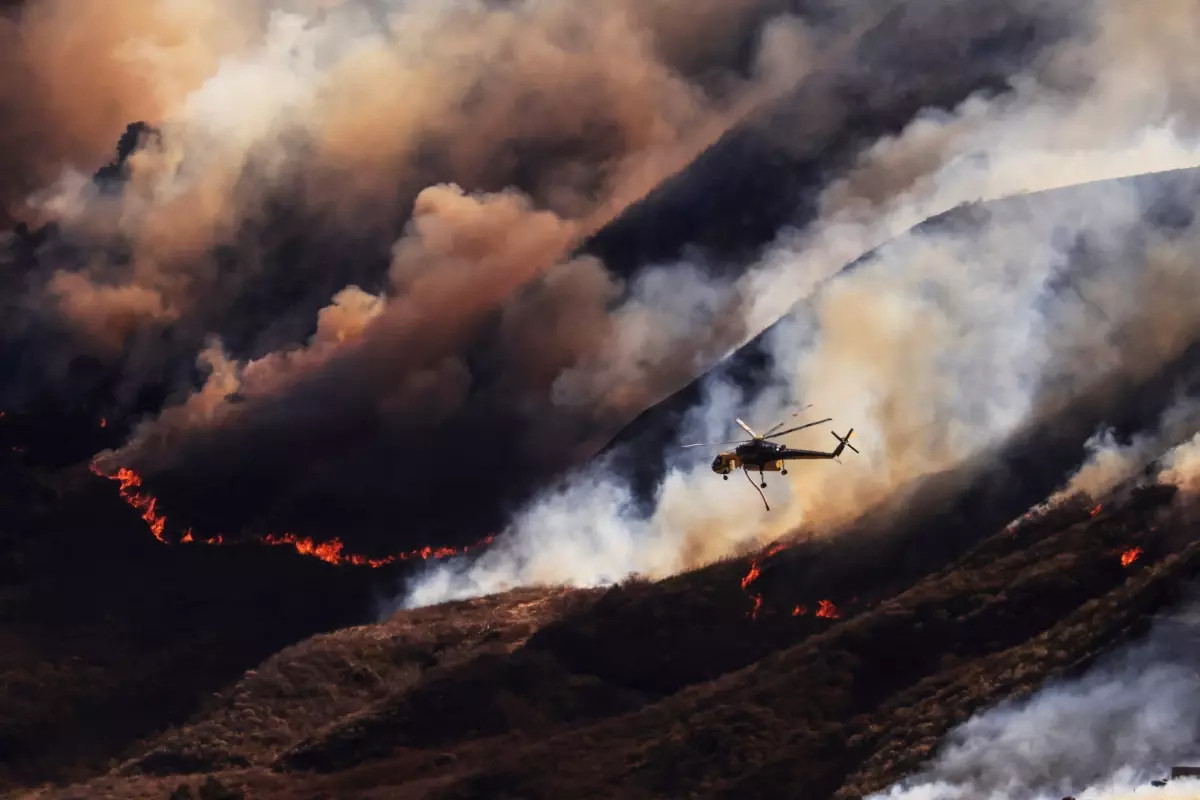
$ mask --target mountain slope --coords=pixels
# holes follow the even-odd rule
[[[40,419],[9,415],[0,424],[11,450],[5,455],[13,512],[8,518],[9,562],[19,579],[4,595],[9,660],[7,753],[9,781],[26,782],[49,776],[83,775],[152,732],[194,716],[201,699],[280,648],[311,634],[360,621],[378,596],[390,594],[408,568],[336,568],[274,548],[162,547],[134,512],[119,500],[111,481],[63,472],[62,426],[44,413]],[[652,585],[636,584],[612,590],[587,613],[543,627],[510,666],[496,660],[434,680],[417,701],[373,678],[320,718],[296,724],[312,742],[289,739],[272,748],[299,747],[289,763],[339,765],[361,753],[362,739],[394,741],[386,731],[417,713],[446,716],[433,701],[456,682],[478,682],[483,674],[509,674],[517,711],[496,704],[477,735],[492,736],[514,724],[544,731],[566,723],[519,687],[557,685],[562,707],[589,719],[608,702],[614,711],[667,696],[748,666],[830,624],[812,617],[774,619],[770,613],[750,625],[745,616],[753,605],[738,586],[748,567],[739,559]],[[837,536],[812,537],[763,564],[758,586],[768,609],[807,606],[826,598],[842,609],[864,608],[938,573],[1059,486],[1084,455],[1084,442],[1101,423],[1129,432],[1150,428],[1178,391],[1197,388],[1195,348],[1184,351],[1152,376],[1106,378],[960,469],[928,476],[865,515]],[[612,451],[654,454],[704,391],[699,381],[630,428]],[[1183,172],[1125,180],[1147,199],[1151,220],[1181,222],[1167,210],[1188,210],[1197,185],[1194,172]],[[146,764],[176,769],[263,763],[230,743],[166,745]],[[740,352],[715,374],[737,375],[750,393],[765,386],[767,332]],[[1096,184],[1000,202],[1036,215],[1040,205],[1066,197],[1069,205],[1103,194],[1117,184]],[[949,225],[969,232],[997,212],[981,205],[943,215],[910,235]],[[61,715],[64,702],[94,709],[95,726],[74,729]],[[136,718],[116,712],[135,697],[154,691],[159,699]],[[379,704],[377,722],[345,721],[365,701]],[[75,444],[86,447],[111,433],[81,426]],[[399,655],[398,670],[412,678],[410,656]],[[450,729],[438,741],[456,741],[465,731]],[[61,742],[55,753],[44,749],[49,740]],[[658,465],[657,455],[633,463]],[[241,736],[259,737],[253,723]],[[80,664],[64,672],[54,664]]]
[[[142,755],[102,779],[40,796],[164,797],[182,783],[198,787],[197,766],[217,767],[220,782],[255,796],[456,797],[588,797],[739,796],[858,797],[888,785],[927,759],[940,737],[978,708],[1027,693],[1051,676],[1077,673],[1099,654],[1142,630],[1152,614],[1169,607],[1200,570],[1191,506],[1169,486],[1107,498],[1103,512],[1071,507],[994,534],[965,558],[887,597],[840,605],[840,617],[791,616],[792,605],[812,599],[802,578],[777,586],[754,621],[746,613],[749,601],[729,579],[748,564],[722,564],[654,585],[614,587],[598,601],[587,595],[544,590],[401,613],[390,621],[314,639],[265,662],[185,727],[143,745]],[[716,644],[734,645],[733,627],[760,649],[739,669],[727,664],[717,678],[667,687],[653,649],[672,649],[671,637],[703,633]],[[617,630],[597,634],[587,621],[614,604],[631,604],[660,623],[663,639],[651,643]],[[571,667],[574,644],[553,629],[603,637],[603,648],[630,654],[623,674],[588,659]],[[456,643],[430,657],[429,645],[453,629]],[[325,711],[297,728],[299,703]],[[672,615],[692,628],[685,633],[665,623]],[[1144,548],[1128,566],[1121,559],[1134,546]],[[532,604],[553,613],[513,613]],[[787,571],[786,550],[774,557]],[[482,624],[490,608],[496,622]]]

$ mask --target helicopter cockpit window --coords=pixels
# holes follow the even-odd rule
[[[723,465],[723,457],[718,455],[714,460],[711,467],[715,470],[721,468]]]

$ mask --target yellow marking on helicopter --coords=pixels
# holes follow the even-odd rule
[[[725,442],[682,445],[686,447],[715,446],[737,444],[735,448],[718,453],[711,464],[711,469],[725,479],[736,469],[741,468],[753,485],[748,471],[755,468],[760,474],[760,488],[767,487],[762,474],[769,471],[787,475],[786,462],[792,460],[838,459],[844,449],[848,447],[855,452],[860,452],[848,442],[854,432],[852,427],[844,437],[830,431],[839,444],[830,452],[791,448],[770,440],[830,421],[831,417],[776,432],[787,420],[777,423],[764,434],[758,434],[739,418],[734,421],[750,435],[751,439]],[[764,504],[770,509],[763,494]],[[800,413],[795,412],[790,416],[795,417]]]

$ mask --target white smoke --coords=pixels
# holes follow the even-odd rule
[[[767,257],[732,286],[749,336],[801,300],[811,304],[808,314],[791,316],[771,338],[774,387],[759,398],[741,398],[733,387],[711,386],[708,402],[688,418],[682,434],[694,442],[738,439],[734,415],[766,428],[798,404],[815,402],[818,416],[835,416],[835,431],[855,427],[862,456],[849,454],[844,465],[800,464],[770,485],[771,513],[749,488],[715,483],[706,458],[667,455],[669,469],[648,516],[634,511],[630,491],[598,466],[577,474],[568,488],[530,504],[501,537],[493,554],[466,565],[439,565],[410,585],[404,605],[426,604],[532,582],[594,585],[636,572],[659,577],[807,527],[831,527],[921,475],[948,469],[1001,440],[1028,418],[1048,377],[1069,394],[1130,360],[1114,333],[1130,329],[1153,340],[1144,361],[1164,360],[1191,333],[1191,310],[1199,300],[1188,248],[1162,242],[1131,256],[1129,249],[1141,230],[1144,199],[1127,187],[1111,185],[1097,192],[1006,203],[968,234],[951,225],[895,241],[854,272],[827,283],[844,265],[925,219],[961,204],[1117,177],[1200,165],[1200,94],[1176,83],[1155,89],[1155,102],[1145,101],[1157,70],[1169,69],[1179,45],[1168,25],[1145,9],[1096,0],[1094,30],[1062,46],[1000,99],[971,98],[951,114],[928,114],[868,150],[850,174],[824,191],[819,220],[802,231],[785,231]],[[1072,296],[1052,292],[1081,237],[1099,254]],[[816,432],[805,432],[788,443],[820,450]],[[1196,16],[1187,4],[1172,4],[1174,24]],[[1129,269],[1128,258],[1144,259],[1144,270]],[[1156,303],[1169,313],[1147,315]]]
[[[531,583],[596,585],[636,572],[664,576],[776,538],[800,526],[833,525],[918,476],[949,468],[1012,433],[1031,414],[1040,380],[1051,368],[1081,384],[1093,376],[1092,363],[1064,367],[1062,347],[1051,346],[1055,333],[1082,314],[1076,298],[1047,298],[1047,287],[1068,264],[1067,245],[1055,245],[1055,234],[1089,234],[1121,241],[1140,220],[1140,205],[1129,192],[1113,187],[1080,206],[1080,196],[1041,199],[1037,218],[1024,202],[998,209],[983,227],[970,235],[951,229],[924,232],[883,248],[871,262],[836,280],[814,301],[812,318],[793,317],[774,339],[776,387],[747,403],[734,386],[710,383],[705,403],[686,419],[681,433],[689,441],[724,441],[742,437],[731,421],[738,415],[763,431],[801,401],[816,403],[818,416],[835,416],[834,431],[856,428],[861,455],[847,453],[840,467],[826,462],[796,463],[786,479],[776,475],[769,484],[770,513],[749,486],[719,483],[708,467],[712,451],[682,450],[667,455],[668,470],[648,517],[637,513],[629,490],[598,464],[579,474],[561,492],[539,499],[521,513],[490,554],[468,565],[441,565],[418,580],[405,604],[423,604]],[[1115,320],[1123,320],[1149,298],[1134,288],[1121,303],[1106,306]],[[819,427],[786,440],[795,446],[827,450]],[[1094,319],[1079,317],[1079,328],[1103,341],[1108,326],[1093,327]],[[1113,260],[1101,277],[1119,283],[1123,261]],[[1195,290],[1175,297],[1179,305],[1200,301]]]
[[[1146,641],[1102,660],[1080,679],[1052,682],[1025,701],[1005,704],[979,714],[951,733],[933,762],[918,775],[869,800],[1057,800],[1070,794],[1081,800],[1113,800],[1150,789],[1149,782],[1168,776],[1172,766],[1200,763],[1200,676],[1195,666],[1200,650],[1200,606],[1192,606],[1158,622]],[[1171,782],[1171,792],[1152,796],[1195,797],[1200,782]]]
[[[1178,487],[1183,492],[1190,495],[1200,494],[1200,432],[1190,439],[1172,449],[1163,459],[1163,468],[1157,476],[1157,481]]]
[[[1171,782],[1165,786],[1142,785],[1130,790],[1113,789],[1113,791],[1089,796],[1084,796],[1083,800],[1090,800],[1093,796],[1097,800],[1134,800],[1140,798],[1146,798],[1150,800],[1197,800],[1200,796],[1200,780],[1192,778],[1187,778]]]
[[[1119,442],[1111,428],[1101,429],[1084,444],[1089,454],[1084,463],[1063,488],[1047,501],[1051,506],[1079,492],[1093,499],[1099,499],[1119,484],[1132,478],[1183,439],[1192,435],[1200,426],[1200,406],[1195,399],[1183,398],[1170,407],[1164,414],[1155,430],[1136,434],[1126,442]],[[1172,453],[1180,452],[1173,448]]]

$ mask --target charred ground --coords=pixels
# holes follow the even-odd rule
[[[724,796],[850,798],[883,788],[927,760],[943,735],[977,710],[1031,691],[1048,678],[1079,671],[1099,654],[1141,632],[1156,612],[1170,607],[1200,570],[1193,508],[1170,487],[1150,487],[1106,497],[1102,507],[1078,502],[990,534],[959,558],[928,564],[923,574],[882,592],[850,583],[834,601],[836,617],[813,614],[821,595],[804,576],[825,559],[802,545],[724,562],[659,583],[631,581],[605,591],[534,589],[396,614],[387,622],[323,634],[284,649],[244,674],[229,672],[220,689],[166,730],[129,743],[108,775],[41,796],[163,798],[183,785],[198,789],[209,775],[246,797],[599,797]],[[740,584],[754,561],[762,573],[744,592]],[[751,618],[754,592],[763,598],[757,618]]]

